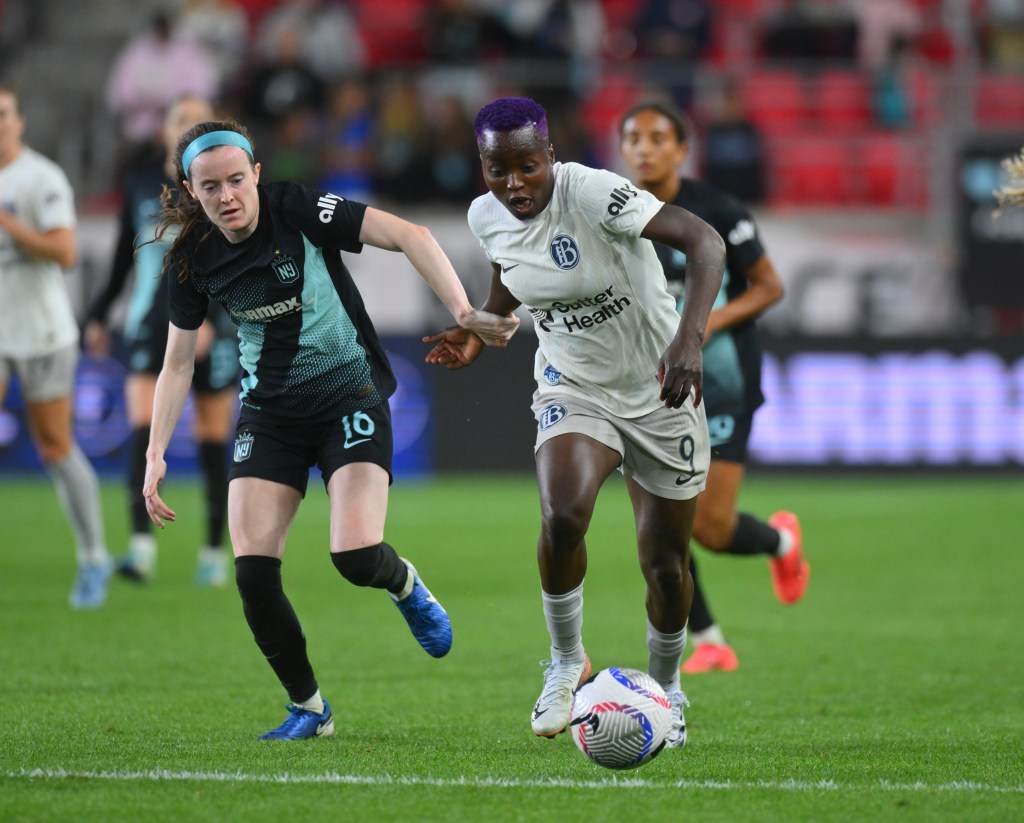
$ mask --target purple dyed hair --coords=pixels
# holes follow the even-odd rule
[[[537,134],[546,140],[549,136],[546,112],[542,106],[530,98],[504,97],[490,102],[479,111],[474,122],[474,131],[477,142],[480,142],[485,132],[508,132],[531,126],[536,130]]]

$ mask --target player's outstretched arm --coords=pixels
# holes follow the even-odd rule
[[[671,246],[686,254],[687,266],[684,308],[675,337],[662,356],[658,366],[658,377],[661,383],[661,399],[668,407],[679,408],[689,395],[691,388],[695,390],[695,405],[700,403],[702,395],[703,360],[701,352],[710,312],[721,285],[725,262],[725,245],[720,235],[708,224],[692,213],[674,205],[665,204],[642,231],[642,237]]]
[[[424,360],[429,364],[442,365],[451,370],[459,369],[472,364],[484,349],[484,342],[476,335],[458,326],[452,326],[438,333],[424,337],[422,342],[435,344]]]
[[[161,528],[165,527],[165,520],[175,521],[176,515],[159,496],[159,487],[165,477],[167,468],[164,455],[188,394],[193,374],[198,331],[181,329],[169,323],[167,345],[163,366],[157,380],[151,425],[150,439],[146,454],[147,464],[143,490],[147,511],[152,521]]]
[[[424,360],[428,363],[442,365],[451,370],[462,368],[473,363],[483,350],[484,341],[471,331],[460,326],[453,326],[433,335],[425,336],[422,342],[435,344]],[[500,316],[514,317],[513,313],[520,304],[502,283],[500,278],[501,270],[497,264],[492,264],[492,277],[489,296],[483,307],[484,311]]]
[[[462,284],[443,250],[426,227],[411,223],[389,213],[368,207],[364,216],[359,238],[361,242],[384,249],[403,252],[452,315],[458,325],[478,335],[486,345],[504,346],[518,328],[519,318],[512,316],[502,316],[472,307]]]

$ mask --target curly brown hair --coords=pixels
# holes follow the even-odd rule
[[[235,120],[212,120],[197,124],[183,134],[178,141],[174,152],[173,161],[176,177],[176,185],[172,187],[164,184],[161,196],[161,212],[154,238],[151,242],[161,241],[168,230],[177,227],[177,233],[164,257],[164,268],[175,255],[186,238],[196,231],[204,231],[198,243],[205,242],[214,228],[197,199],[189,195],[184,187],[185,176],[182,164],[182,157],[187,147],[200,136],[214,131],[233,131],[245,137],[254,148],[253,139],[245,127]],[[182,256],[179,269],[176,273],[179,281],[186,280],[189,267],[189,256]],[[249,156],[250,166],[255,166],[255,160]]]

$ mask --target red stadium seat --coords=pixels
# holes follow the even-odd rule
[[[912,136],[881,132],[873,132],[854,141],[852,153],[852,195],[857,202],[867,205],[909,208],[921,208],[927,204],[927,165],[921,140]]]
[[[846,141],[833,137],[800,136],[772,140],[769,145],[769,200],[776,205],[842,204],[849,201],[852,187],[851,163]]]
[[[806,123],[807,105],[803,81],[799,73],[783,70],[751,71],[741,82],[741,89],[749,117],[760,128],[768,135],[794,133],[803,129]]]
[[[602,0],[602,7],[608,29],[620,28],[632,29],[639,10],[639,4],[632,0]]]
[[[589,96],[581,106],[581,114],[588,130],[593,135],[596,144],[603,144],[605,140],[613,137],[617,131],[619,119],[625,111],[637,101],[638,89],[631,73],[607,73],[603,78],[600,88]]]
[[[423,21],[428,0],[388,0],[387,4],[376,0],[354,0],[352,7],[367,49],[369,62],[372,67],[406,63],[422,58],[424,50],[423,35]]]
[[[905,79],[905,83],[911,101],[913,124],[920,129],[927,129],[940,123],[943,117],[943,94],[942,79],[922,68],[915,68],[908,72]]]
[[[983,129],[1017,129],[1024,128],[1024,77],[1018,74],[997,74],[992,73],[979,75],[975,86],[974,109],[976,125]]]
[[[823,72],[814,80],[814,111],[818,124],[826,130],[847,132],[869,128],[873,120],[870,80],[863,73],[855,71],[841,71],[833,70]]]

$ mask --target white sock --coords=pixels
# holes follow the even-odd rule
[[[583,582],[575,589],[563,595],[553,595],[542,591],[543,608],[546,622],[551,639],[551,656],[553,661],[582,661],[585,655],[582,640]]]
[[[680,666],[682,655],[686,642],[687,631],[685,626],[678,632],[669,634],[663,633],[656,629],[648,618],[647,631],[647,644],[649,652],[648,672],[667,692],[680,689]]]
[[[411,595],[415,584],[415,577],[409,563],[404,558],[400,558],[402,562],[408,569],[408,575],[407,580],[403,588],[399,593],[395,594],[388,592],[394,601],[400,601],[405,599]]]
[[[133,533],[129,538],[129,555],[132,565],[141,572],[145,574],[153,574],[156,568],[157,548],[156,538],[151,534],[144,532],[140,533]]]
[[[695,648],[701,645],[710,644],[720,646],[728,645],[723,633],[718,624],[713,624],[706,629],[698,632],[692,632],[689,636]]]
[[[794,542],[792,534],[786,530],[780,529],[778,530],[779,538],[779,545],[775,553],[775,557],[782,557],[789,553],[793,546]]]
[[[324,702],[318,689],[313,696],[304,701],[295,703],[296,706],[313,712],[317,714],[323,714],[325,710]]]
[[[107,562],[108,556],[105,541],[99,494],[99,482],[93,467],[77,445],[73,445],[68,455],[61,460],[47,465],[47,469],[52,478],[62,505],[70,523],[76,540],[76,551],[78,562],[84,565],[97,565]]]

